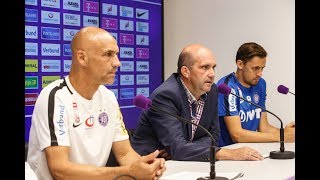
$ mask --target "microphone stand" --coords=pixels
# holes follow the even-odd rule
[[[276,117],[280,122],[280,151],[271,151],[269,157],[272,159],[293,159],[295,157],[295,153],[292,151],[285,151],[284,142],[284,132],[283,123],[281,119],[276,115],[273,113],[262,107],[257,104],[253,103],[238,95],[231,92],[229,93],[249,103],[262,109]]]
[[[151,104],[149,104],[149,108],[150,107],[156,110],[167,114],[176,118],[181,121],[186,122],[186,123],[194,125],[201,128],[203,130],[211,137],[210,155],[210,176],[208,177],[200,177],[196,179],[198,180],[229,180],[228,178],[224,177],[218,177],[216,176],[215,167],[215,154],[214,139],[210,132],[207,129],[200,125],[196,124],[181,117],[171,113],[161,108],[154,106]]]

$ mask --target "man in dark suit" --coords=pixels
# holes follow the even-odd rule
[[[219,121],[218,122],[217,104],[218,96],[217,87],[214,83],[216,60],[210,49],[200,44],[190,44],[183,49],[179,56],[177,73],[174,73],[153,92],[150,97],[154,106],[160,107],[171,113],[191,121],[204,127],[211,133],[215,140],[213,145],[218,146],[218,142],[220,134]],[[209,161],[211,138],[207,133],[193,125],[180,121],[169,115],[149,109],[142,111],[137,127],[131,141],[133,148],[141,155],[145,155],[157,149],[161,150],[161,156],[167,159],[193,161]],[[243,147],[235,149],[216,148],[216,160],[259,160],[263,159],[262,155],[255,150],[248,147]]]

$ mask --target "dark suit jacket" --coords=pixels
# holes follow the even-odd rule
[[[131,139],[131,143],[134,149],[141,155],[146,155],[158,149],[160,150],[165,148],[173,160],[205,161],[209,160],[211,140],[210,136],[198,126],[193,141],[190,141],[192,125],[181,121],[176,118],[164,113],[154,111],[152,108],[147,110],[142,111],[140,115],[138,124],[134,134]],[[191,119],[189,104],[187,95],[177,73],[174,73],[153,92],[150,96],[153,105],[161,108],[171,113],[186,119],[190,121]],[[218,142],[220,131],[217,110],[217,98],[218,94],[217,87],[214,83],[211,89],[207,94],[207,97],[201,118],[199,124],[207,129],[214,136],[214,145],[218,147]]]

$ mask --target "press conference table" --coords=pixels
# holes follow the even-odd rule
[[[295,159],[284,159],[286,160],[271,159],[268,157],[261,161],[229,161],[223,160],[215,162],[215,167],[216,173],[222,173],[241,172],[245,174],[240,180],[283,180],[288,179],[295,175]],[[167,170],[164,172],[163,177],[175,174],[181,172],[200,172],[209,174],[210,170],[210,162],[181,161],[176,161],[170,160],[166,162],[166,166]],[[280,143],[238,143],[228,146],[223,147],[226,148],[236,148],[244,146],[248,146],[253,148],[259,151],[263,156],[269,155],[270,151],[280,151]],[[295,152],[295,143],[285,143],[285,150]]]

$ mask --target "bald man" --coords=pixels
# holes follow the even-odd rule
[[[118,57],[119,48],[116,41],[111,34],[104,30],[96,27],[84,27],[74,37],[71,43],[72,53],[72,63],[70,73],[66,77],[55,81],[43,88],[38,98],[33,112],[29,140],[29,147],[27,161],[40,180],[46,180],[56,179],[79,180],[89,180],[114,179],[125,176],[137,179],[158,179],[165,170],[164,162],[164,158],[156,158],[160,152],[156,150],[147,155],[142,157],[133,150],[128,139],[128,134],[126,130],[118,103],[113,93],[103,85],[113,83],[116,71],[120,64]],[[111,148],[120,166],[116,167],[105,167],[107,161],[111,150]]]
[[[200,44],[190,44],[183,49],[179,56],[178,63],[177,73],[173,73],[167,80],[154,90],[150,97],[154,106],[164,109],[172,114],[184,118],[202,126],[208,130],[214,138],[214,146],[218,146],[220,132],[218,120],[217,104],[218,96],[217,87],[214,82],[216,63],[216,59],[210,49]],[[162,149],[159,157],[163,157],[169,159],[187,161],[209,161],[210,154],[211,138],[207,133],[194,125],[179,121],[178,119],[163,113],[154,111],[152,108],[141,112],[137,128],[131,140],[132,147],[141,155],[146,155],[155,150]],[[247,147],[243,147],[235,149],[216,148],[216,159],[221,160],[263,160],[262,155],[254,149]]]

